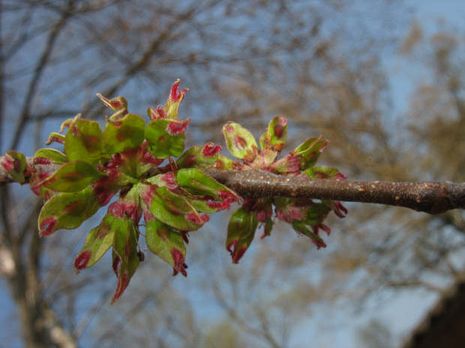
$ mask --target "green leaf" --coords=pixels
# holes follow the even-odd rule
[[[62,164],[68,161],[66,155],[62,152],[58,150],[51,148],[42,148],[38,150],[34,153],[34,158],[45,158],[57,164]]]
[[[46,142],[46,145],[50,145],[51,143],[56,142],[62,144],[65,142],[65,137],[64,135],[57,132],[51,132]]]
[[[179,272],[186,276],[187,275],[184,264],[186,249],[183,238],[179,232],[156,219],[146,221],[146,242],[148,247],[151,252],[159,256],[163,260],[172,266],[175,272]]]
[[[179,90],[180,80],[181,79],[177,79],[172,85],[170,90],[170,94],[168,99],[166,102],[164,109],[167,118],[178,118],[179,107],[184,97],[188,90],[189,89],[185,89]]]
[[[270,150],[280,152],[284,146],[286,142],[287,136],[287,119],[281,116],[276,116],[269,122],[267,130],[260,138],[260,145],[263,150]]]
[[[73,229],[78,227],[99,209],[99,205],[93,192],[91,186],[79,192],[71,193],[59,193],[53,196],[45,203],[40,212],[38,220],[39,234],[42,236],[47,236],[59,229]]]
[[[66,134],[64,142],[64,152],[70,161],[78,160],[90,163],[95,163],[100,160],[102,148],[102,133],[99,125],[96,121],[78,118],[71,123],[68,131]]]
[[[310,228],[306,223],[302,222],[293,222],[292,225],[293,229],[299,233],[300,233],[310,238],[315,245],[318,249],[327,247],[326,246],[326,244],[322,238],[312,230]]]
[[[309,207],[307,213],[307,215],[305,221],[307,224],[315,226],[316,225],[320,225],[330,212],[332,210],[331,205],[331,201],[323,201],[320,203],[312,203]]]
[[[181,231],[191,231],[196,230],[202,226],[205,221],[201,221],[202,217],[194,208],[184,196],[172,192],[166,187],[158,187],[150,204],[150,212],[158,219],[162,222]]]
[[[74,265],[78,271],[92,266],[99,261],[112,245],[115,232],[119,227],[120,221],[111,215],[107,214],[98,226],[92,229],[87,236],[85,243],[75,260]]]
[[[185,189],[192,194],[197,195],[204,195],[219,199],[221,191],[228,191],[232,192],[231,190],[203,172],[202,170],[195,168],[187,168],[185,169],[180,169],[176,174],[176,180],[179,186]]]
[[[251,133],[246,129],[239,124],[234,122],[227,122],[223,127],[223,133],[227,147],[230,152],[234,157],[245,160],[250,162],[254,160],[258,152],[257,145],[255,139]]]
[[[123,117],[114,121],[108,121],[103,132],[103,143],[105,154],[112,154],[121,152],[138,147],[144,141],[144,134],[145,122],[143,118],[135,114],[127,114]]]
[[[11,179],[21,184],[25,183],[25,178],[24,174],[27,167],[27,162],[26,157],[22,153],[14,151],[8,151],[3,157],[0,164]]]
[[[99,172],[89,163],[81,161],[72,161],[64,164],[51,176],[44,182],[44,186],[55,191],[62,192],[75,192],[80,191],[104,175]]]
[[[164,119],[157,119],[148,124],[145,129],[145,137],[149,144],[149,150],[156,158],[166,158],[170,156],[177,157],[183,153],[185,144],[185,137],[184,133],[176,134],[171,134],[168,127],[174,120]]]
[[[291,155],[296,156],[299,160],[301,169],[304,170],[312,166],[316,163],[318,159],[320,154],[328,144],[328,140],[327,140],[320,136],[316,138],[310,138],[300,145],[293,151],[292,151]]]
[[[200,213],[205,213],[209,214],[217,212],[222,209],[220,207],[216,207],[212,205],[209,205],[207,201],[205,200],[190,198],[189,200],[190,204],[194,207],[194,209]]]
[[[114,218],[118,222],[114,224],[113,255],[113,268],[118,279],[116,288],[112,299],[112,303],[119,299],[127,287],[140,262],[140,257],[138,251],[138,243],[139,233],[135,224],[129,218]]]
[[[226,248],[231,254],[233,263],[238,263],[240,259],[248,248],[253,240],[258,224],[256,214],[241,207],[231,217],[229,221],[227,238],[226,243]]]

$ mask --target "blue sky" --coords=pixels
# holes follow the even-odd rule
[[[306,347],[311,338],[319,347],[335,347],[346,348],[359,346],[357,339],[357,329],[365,322],[374,317],[371,313],[376,313],[376,318],[381,319],[397,337],[407,334],[416,323],[424,314],[435,299],[434,296],[418,293],[405,292],[400,295],[390,296],[386,294],[386,300],[368,305],[370,309],[357,316],[352,311],[346,310],[341,311],[340,307],[323,309],[306,321],[302,321],[292,347]],[[441,19],[449,26],[464,30],[465,2],[458,0],[441,1],[425,0],[407,1],[408,6],[412,9],[414,18],[427,30],[433,31],[442,25]],[[411,64],[404,59],[393,54],[386,56],[384,63],[389,74],[395,107],[400,113],[406,108],[409,94],[416,81],[422,78],[421,69],[412,69]],[[208,297],[193,293],[192,302],[200,317],[208,317],[212,314],[219,315],[220,311],[216,308],[212,307],[205,311]],[[7,323],[0,328],[0,337],[10,337],[9,331],[18,329],[14,323],[14,317],[5,318],[0,316],[1,321]],[[13,308],[9,300],[4,282],[0,282],[0,295],[2,307],[10,315]],[[192,270],[188,280],[192,281],[195,277],[197,272],[203,272],[192,265]],[[181,288],[186,283],[178,281]],[[246,268],[248,264],[244,263],[241,267]]]

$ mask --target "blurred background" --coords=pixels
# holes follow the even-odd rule
[[[181,115],[192,119],[189,144],[211,141],[222,143],[220,128],[227,119],[242,123],[258,135],[271,117],[279,113],[289,118],[291,147],[306,137],[321,134],[332,141],[320,162],[336,166],[352,179],[465,181],[465,3],[460,0],[322,1],[204,0],[166,1],[137,0],[0,0],[0,153],[14,148],[30,155],[44,143],[50,131],[57,130],[61,121],[80,112],[86,117],[104,121],[105,111],[95,96],[96,91],[108,96],[125,95],[131,111],[144,114],[147,106],[165,102],[171,83],[179,77],[190,90],[182,104]],[[170,268],[149,252],[122,299],[116,305],[109,305],[115,282],[108,258],[78,276],[72,269],[73,258],[96,219],[73,231],[62,231],[47,239],[39,239],[35,224],[40,203],[25,186],[12,185],[0,187],[0,347],[290,347],[401,347],[421,330],[432,329],[426,322],[432,306],[441,314],[441,301],[460,295],[455,289],[465,274],[465,215],[458,210],[435,216],[389,207],[348,203],[350,213],[346,219],[329,221],[333,229],[326,249],[317,251],[310,242],[278,223],[270,238],[255,241],[239,265],[232,265],[224,246],[228,212],[213,219],[205,228],[192,235],[188,253],[189,277],[172,277]]]

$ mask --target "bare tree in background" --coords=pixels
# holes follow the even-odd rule
[[[258,1],[187,1],[174,5],[172,1],[122,1],[112,0],[22,1],[2,0],[0,4],[0,145],[2,151],[13,148],[30,153],[44,141],[49,126],[82,110],[87,117],[103,117],[103,111],[92,96],[98,91],[109,96],[124,94],[136,108],[163,99],[167,85],[177,77],[187,76],[187,85],[195,86],[185,110],[197,117],[225,110],[225,101],[234,102],[234,96],[225,93],[221,87],[236,81],[238,76],[253,72],[248,84],[256,87],[255,96],[260,94],[258,83],[263,87],[273,82],[265,80],[293,62],[292,57],[314,52],[315,65],[326,58],[316,55],[318,41],[322,40],[320,25],[328,17],[323,13],[338,10],[338,4],[296,2],[289,5],[284,2],[269,3]],[[39,202],[20,189],[16,191],[9,187],[2,187],[0,202],[2,230],[0,245],[0,268],[17,308],[24,344],[29,347],[76,346],[93,321],[104,323],[102,311],[110,285],[102,281],[109,273],[99,269],[94,273],[70,277],[65,267],[82,238],[79,234],[66,234],[46,242],[38,238],[35,224]],[[173,344],[189,345],[198,331],[192,321],[178,323],[168,311],[159,318],[148,315],[154,326],[165,327],[170,334],[150,330],[150,340],[159,341],[160,346]],[[147,308],[159,305],[175,294],[161,276],[149,284],[155,289],[162,287],[167,293],[165,299],[162,294],[153,297],[153,289],[129,302],[127,316],[136,317]],[[129,327],[124,316],[118,321],[110,314],[108,335],[103,324],[95,335],[97,343],[115,342],[114,330]],[[97,279],[100,287],[97,295],[91,286]],[[190,326],[192,334],[185,334],[184,329]],[[248,109],[250,116],[255,107]]]
[[[232,118],[256,129],[263,126],[264,118],[280,112],[290,118],[292,140],[320,132],[332,141],[326,162],[343,168],[350,177],[401,180],[421,180],[430,179],[462,181],[462,159],[457,156],[465,145],[461,131],[465,117],[462,80],[453,35],[437,35],[430,46],[422,44],[421,27],[415,25],[401,46],[403,54],[415,54],[416,47],[431,47],[426,65],[433,68],[432,83],[420,86],[407,116],[395,117],[390,98],[389,82],[382,68],[384,51],[392,46],[390,28],[392,20],[402,21],[400,2],[380,2],[376,19],[386,19],[385,27],[353,27],[358,7],[340,2],[279,1],[275,2],[213,0],[184,2],[137,0],[0,1],[0,145],[2,152],[12,147],[30,153],[42,143],[50,126],[83,110],[85,116],[101,119],[104,111],[93,97],[96,91],[108,96],[126,95],[133,111],[143,113],[147,105],[164,100],[168,84],[177,77],[186,78],[186,85],[192,87],[182,113],[192,116],[201,127],[196,128],[198,140],[218,140],[220,125]],[[344,299],[354,300],[376,292],[382,284],[397,288],[411,287],[439,291],[463,273],[462,259],[456,257],[464,248],[462,213],[452,212],[433,217],[391,208],[353,206],[349,220],[334,226],[339,232],[328,251],[315,253],[307,241],[279,228],[270,239],[257,244],[239,268],[230,266],[222,249],[223,237],[215,229],[203,231],[193,238],[192,275],[188,281],[170,278],[168,270],[149,259],[121,303],[109,308],[107,300],[112,287],[112,276],[103,266],[77,276],[69,274],[71,256],[82,242],[83,233],[61,233],[47,240],[39,240],[35,225],[39,203],[23,189],[1,187],[0,271],[17,308],[24,344],[29,347],[116,346],[204,347],[243,347],[291,347],[300,324],[317,313],[314,305]],[[191,300],[197,290],[210,300],[216,308],[210,321],[199,318]]]

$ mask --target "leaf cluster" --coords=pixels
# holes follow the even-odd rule
[[[314,166],[328,142],[322,137],[310,138],[282,158],[278,158],[286,142],[287,134],[287,120],[280,116],[274,117],[257,142],[250,132],[237,123],[229,122],[222,128],[226,145],[234,160],[220,154],[221,146],[211,143],[185,148],[185,135],[190,119],[178,119],[179,107],[187,91],[178,89],[181,81],[176,80],[164,105],[147,108],[147,118],[129,112],[125,97],[108,98],[97,95],[112,112],[102,129],[97,121],[82,118],[80,114],[62,123],[60,132],[51,132],[47,144],[60,143],[61,150],[50,147],[39,149],[29,164],[23,154],[13,151],[7,153],[0,164],[12,180],[22,183],[28,182],[34,192],[46,201],[39,214],[38,227],[40,236],[48,236],[61,229],[75,229],[103,207],[108,207],[99,224],[90,230],[81,250],[75,258],[74,265],[77,271],[92,267],[111,249],[112,266],[117,279],[113,302],[120,298],[144,257],[140,243],[141,235],[145,237],[147,248],[171,266],[174,274],[182,273],[186,277],[186,248],[190,233],[197,230],[207,222],[210,214],[229,208],[234,202],[240,202],[240,207],[232,214],[228,226],[226,245],[234,263],[238,262],[252,242],[259,226],[263,226],[263,237],[271,234],[274,218],[291,224],[294,230],[309,237],[318,248],[325,246],[319,230],[329,233],[331,229],[322,222],[332,210],[342,218],[347,212],[340,202],[306,200],[279,197],[267,198],[243,198],[205,173],[204,169],[213,167],[224,170],[241,170],[260,169],[285,177],[305,175],[312,179],[333,178],[344,179],[343,175],[335,168]],[[47,171],[47,166],[56,169]]]

